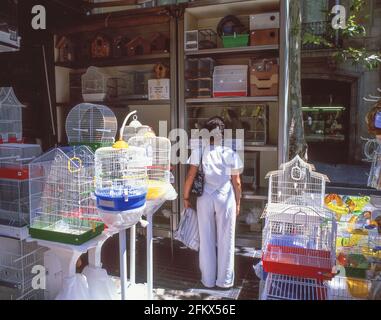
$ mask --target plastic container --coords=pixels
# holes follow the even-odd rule
[[[224,66],[219,66],[215,67],[213,77],[213,97],[238,97],[247,96],[248,90],[248,65],[226,65]]]
[[[248,46],[249,40],[249,34],[238,34],[240,35],[235,34],[232,36],[222,36],[223,46],[225,48],[244,47]]]

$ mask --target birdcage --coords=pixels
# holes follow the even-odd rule
[[[281,165],[280,170],[271,172],[266,177],[269,178],[269,184],[268,205],[275,204],[304,205],[318,207],[324,207],[325,187],[325,183],[329,181],[325,175],[315,172],[313,166],[305,162],[297,155],[294,159],[287,163]]]
[[[44,290],[32,288],[32,279],[36,277],[36,273],[32,271],[35,266],[43,266],[43,255],[46,249],[42,247],[38,246],[36,242],[27,242],[24,240],[20,240],[4,237],[0,237],[0,300],[42,300],[44,297]]]
[[[87,70],[81,77],[82,87],[82,92],[83,100],[86,102],[102,101],[117,98],[127,93],[128,89],[128,84],[123,78],[118,76],[114,71],[108,69],[91,66]]]
[[[337,276],[331,280],[326,282],[331,300],[381,300],[381,280],[373,280],[352,278],[343,276]]]
[[[74,107],[69,113],[66,120],[66,131],[68,138],[69,144],[74,145],[86,145],[92,148],[94,151],[100,147],[111,146],[115,141],[115,136],[117,132],[117,120],[115,115],[112,110],[105,106],[87,103],[83,103]]]
[[[57,148],[48,152],[31,162],[29,166],[30,182],[30,204],[31,216],[30,235],[34,238],[77,245],[81,244],[98,235],[104,230],[104,224],[99,219],[92,195],[94,188],[94,153],[86,146]]]
[[[133,119],[129,125],[124,127],[123,140],[128,142],[130,139],[136,136],[144,136],[150,133],[152,133],[152,128],[146,125],[142,125],[138,120],[138,117],[134,114]]]
[[[127,145],[126,143],[120,142],[112,147],[101,148],[96,151],[95,156],[95,183],[96,185],[95,194],[97,201],[97,206],[103,220],[108,226],[116,228],[125,229],[137,223],[140,219],[145,208],[147,192],[147,167],[152,164],[146,156],[146,149]]]
[[[289,275],[268,273],[261,299],[264,300],[312,300],[316,301],[325,300],[329,300],[327,285],[321,280],[289,276]]]
[[[11,87],[2,87],[0,90],[0,143],[7,143],[22,142],[22,110],[25,106],[20,103]]]
[[[130,139],[127,143],[132,146],[145,148],[147,156],[152,160],[152,165],[147,167],[148,182],[147,180],[148,187],[147,200],[154,200],[163,196],[166,192],[171,182],[170,162],[171,156],[171,144],[169,139],[163,137],[149,136],[137,136]]]
[[[41,149],[39,145],[9,144],[1,144],[0,147],[0,224],[5,225],[9,225],[15,227],[23,227],[29,223],[29,172],[27,164],[29,162],[36,157],[41,154]]]
[[[336,223],[333,213],[322,208],[319,210],[316,208],[304,206],[290,206],[278,204],[266,208],[264,214],[266,221],[263,233],[262,255],[263,265],[266,272],[308,278],[314,278],[322,280],[333,277],[332,269],[335,265],[336,259],[336,253],[335,249],[336,241]]]

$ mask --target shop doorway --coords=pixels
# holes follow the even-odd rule
[[[350,136],[349,132],[350,128],[351,85],[349,83],[331,80],[313,79],[304,79],[302,83],[303,107],[303,115],[305,130],[305,137],[308,145],[309,153],[309,158],[311,161],[329,164],[346,164],[350,163]]]

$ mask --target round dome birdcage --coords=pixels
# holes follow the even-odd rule
[[[96,151],[95,156],[95,194],[99,211],[104,222],[109,226],[120,228],[127,228],[135,224],[140,220],[144,210],[146,202],[147,190],[147,167],[149,164],[149,160],[146,155],[146,150],[142,148],[125,145],[119,146],[101,148]]]
[[[113,111],[106,106],[87,103],[81,103],[73,108],[69,113],[66,120],[66,131],[69,143],[72,145],[85,145],[89,146],[94,150],[95,150],[101,147],[111,146],[115,141],[115,136],[117,132],[117,120]]]

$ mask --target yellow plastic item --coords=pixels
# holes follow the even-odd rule
[[[116,149],[127,149],[129,147],[128,143],[122,140],[117,141],[116,143],[114,143],[112,147]]]
[[[155,133],[153,131],[149,131],[145,133],[144,136],[145,138],[156,137]]]
[[[148,188],[147,195],[147,200],[153,200],[157,199],[161,197],[165,194],[166,190],[166,183],[161,181],[152,180],[148,180],[147,184]]]
[[[367,280],[356,279],[352,278],[347,278],[347,283],[348,289],[352,297],[360,299],[365,299],[368,297],[369,293],[369,284]]]

